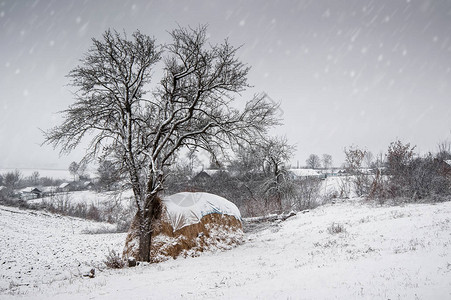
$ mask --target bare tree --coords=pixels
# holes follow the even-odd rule
[[[368,193],[370,188],[370,179],[367,174],[362,171],[362,165],[365,157],[367,153],[367,151],[354,146],[344,150],[345,154],[345,166],[347,174],[353,175],[352,180],[354,184],[356,195],[361,196]]]
[[[311,154],[306,161],[306,166],[309,168],[313,169],[317,169],[321,167],[321,161],[318,155],[314,154]]]
[[[68,169],[70,173],[73,177],[73,181],[77,180],[76,179],[77,173],[78,175],[79,164],[77,162],[73,161],[74,162],[70,162],[72,163],[70,164]]]
[[[231,159],[229,163],[229,169],[236,173],[240,177],[245,177],[255,175],[255,174],[264,172],[264,168],[261,147],[258,145],[240,145],[234,150],[234,155]]]
[[[282,211],[282,201],[286,194],[290,194],[293,187],[289,184],[285,167],[286,164],[292,156],[295,150],[295,146],[289,144],[286,137],[274,137],[266,139],[261,146],[260,144],[263,167],[268,179],[264,184],[264,190],[267,196],[274,199],[278,209],[279,213]]]
[[[374,166],[379,169],[385,166],[386,162],[384,153],[382,151],[377,154],[374,162]]]
[[[118,183],[121,179],[121,173],[118,167],[113,161],[106,159],[100,159],[98,169],[97,167],[98,180],[98,184],[100,188],[108,191],[112,190],[113,186]]]
[[[12,195],[13,194],[15,189],[18,187],[19,183],[22,178],[22,175],[20,171],[16,169],[16,170],[5,173],[3,177],[3,181],[7,189],[7,193],[8,195]]]
[[[115,31],[105,31],[102,40],[93,39],[93,46],[81,61],[80,65],[68,74],[77,90],[75,103],[66,110],[63,123],[45,133],[45,143],[61,147],[62,152],[68,152],[75,148],[86,135],[91,142],[85,160],[89,160],[106,151],[119,162],[127,173],[129,182],[133,191],[137,209],[136,219],[139,225],[139,260],[149,261],[152,232],[152,225],[161,211],[158,195],[163,189],[169,168],[181,148],[224,149],[229,143],[244,143],[265,133],[269,127],[278,123],[275,116],[277,105],[257,96],[246,102],[242,111],[232,108],[234,97],[248,87],[247,78],[249,68],[236,57],[237,48],[232,47],[227,40],[218,45],[212,45],[207,42],[206,26],[193,29],[177,28],[171,32],[172,43],[163,47],[156,46],[155,40],[137,31],[133,33],[131,40]],[[150,85],[153,69],[163,56],[164,74],[157,88],[146,98],[146,86]]]
[[[322,164],[325,169],[329,169],[332,165],[333,161],[332,159],[332,155],[328,154],[323,154],[322,157]]]
[[[85,161],[82,161],[78,166],[77,174],[80,181],[90,176],[87,175],[87,165]]]
[[[437,144],[438,151],[436,155],[438,159],[443,160],[447,160],[451,159],[451,142],[447,141],[442,141]]]
[[[39,181],[40,175],[41,174],[37,171],[35,171],[31,174],[30,179],[30,180],[33,185],[37,185]]]
[[[409,194],[408,188],[412,173],[412,164],[415,155],[414,151],[417,146],[412,146],[408,143],[404,144],[402,141],[398,140],[397,141],[390,143],[386,156],[387,162],[387,174],[389,175],[390,189],[392,196],[404,196]]]
[[[365,164],[368,168],[372,167],[372,166],[374,162],[374,156],[372,152],[368,151],[366,151],[364,157]]]

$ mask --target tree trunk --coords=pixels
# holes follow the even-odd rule
[[[150,252],[152,239],[152,235],[153,227],[156,227],[155,221],[158,221],[161,217],[161,213],[162,209],[161,205],[161,201],[156,194],[148,194],[146,198],[145,205],[143,211],[139,214],[140,222],[139,253],[140,261],[150,262]]]
[[[144,209],[144,211],[139,214],[140,227],[139,246],[139,260],[149,262],[150,260],[150,255],[151,235],[152,231],[151,230],[151,221],[149,217],[149,211],[148,209]]]

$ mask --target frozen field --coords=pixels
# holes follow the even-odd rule
[[[51,216],[44,213],[25,211],[0,206],[1,241],[0,256],[1,273],[0,282],[2,300],[22,297],[33,299],[210,299],[215,298],[238,299],[353,299],[357,298],[376,299],[451,299],[451,203],[409,205],[394,207],[378,207],[355,200],[326,205],[291,218],[283,222],[269,225],[266,229],[246,235],[246,244],[225,252],[205,253],[201,257],[173,260],[155,265],[142,265],[136,268],[116,270],[97,270],[109,249],[122,250],[125,234],[84,234],[84,230],[97,228],[105,225],[71,218]],[[91,267],[97,268],[96,278],[92,279],[80,276]]]

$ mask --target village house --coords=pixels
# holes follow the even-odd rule
[[[61,192],[68,192],[73,190],[73,184],[68,182],[66,182],[62,183],[58,188],[58,191]]]
[[[20,189],[19,195],[20,199],[25,200],[29,200],[39,198],[43,197],[42,196],[42,191],[39,189],[35,187],[27,187],[21,190]]]

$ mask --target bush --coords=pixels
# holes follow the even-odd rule
[[[106,255],[106,259],[103,261],[107,268],[116,269],[120,269],[125,267],[125,262],[118,253],[117,254],[114,250],[110,250],[108,255]]]
[[[327,229],[327,230],[330,234],[334,234],[345,233],[346,231],[345,227],[342,225],[338,223],[333,222]]]
[[[296,209],[300,211],[308,209],[312,209],[318,206],[318,201],[321,184],[322,180],[318,178],[307,177],[299,180],[298,183],[298,192],[294,198],[296,203]]]
[[[413,151],[415,147],[411,147],[409,143],[405,144],[399,141],[390,144],[387,154],[387,176],[384,178],[378,173],[372,185],[369,197],[378,200],[381,204],[386,202],[387,199],[393,199],[394,203],[400,202],[400,198],[403,202],[436,202],[442,199],[448,199],[451,194],[451,181],[444,169],[444,163],[439,154],[435,157],[430,153],[423,157],[416,157]]]

